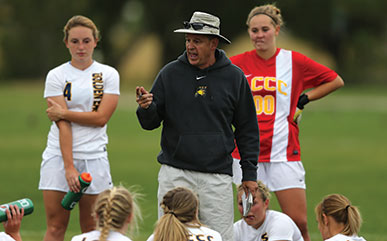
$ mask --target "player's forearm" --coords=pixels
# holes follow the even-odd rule
[[[96,112],[78,112],[66,110],[63,111],[62,119],[63,119],[79,124],[95,126],[103,126],[107,123],[109,119],[104,116],[103,114]]]
[[[69,122],[64,120],[61,120],[57,122],[56,123],[59,129],[59,138],[60,148],[62,155],[65,169],[74,167],[73,159],[72,142],[72,131],[71,126]]]
[[[71,111],[64,108],[61,113],[60,119],[64,119],[76,123],[86,125],[103,127],[108,122],[115,110],[117,106],[119,97],[118,95],[110,94],[106,94],[103,98],[101,103],[97,111],[91,112],[93,111],[87,112],[79,112]]]
[[[340,76],[338,75],[334,80],[323,84],[307,92],[306,95],[307,95],[309,100],[312,101],[317,100],[325,96],[343,86],[344,86],[344,82]]]

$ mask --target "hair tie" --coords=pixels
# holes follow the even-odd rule
[[[178,216],[172,211],[168,211],[167,214],[171,214],[176,217]]]
[[[347,205],[345,208],[348,213],[348,207],[349,209],[350,205]]]
[[[272,16],[271,15],[264,12],[258,12],[254,14],[251,18],[260,14],[261,14],[265,15],[269,17],[273,20],[276,25],[278,24],[276,19]]]

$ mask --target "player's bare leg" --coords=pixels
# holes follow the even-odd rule
[[[283,212],[287,214],[296,224],[300,230],[305,241],[310,241],[310,237],[308,232],[307,221],[307,211],[306,196],[305,189],[297,188],[291,188],[293,189],[288,189],[275,192],[278,201]]]
[[[88,232],[96,229],[96,223],[94,218],[92,215],[94,211],[94,209],[93,211],[95,201],[97,197],[97,195],[90,195],[84,194],[79,202],[79,212],[80,226],[82,233]]]
[[[70,215],[70,211],[66,210],[61,206],[61,202],[65,194],[64,192],[54,191],[48,190],[44,190],[43,193],[44,204],[46,213],[46,218],[47,228],[46,233],[44,237],[44,241],[63,241],[69,220]]]

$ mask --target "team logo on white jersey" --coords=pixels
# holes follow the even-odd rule
[[[93,88],[93,98],[94,98],[93,102],[92,111],[97,111],[102,99],[104,90],[104,85],[103,80],[102,73],[94,73],[92,74]]]

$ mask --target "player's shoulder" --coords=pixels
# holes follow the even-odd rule
[[[291,54],[292,58],[293,64],[302,64],[306,62],[304,61],[310,60],[310,58],[303,54],[299,52],[292,50],[284,49],[279,50],[282,52],[285,52]]]
[[[330,238],[325,240],[326,241],[366,241],[363,237],[353,236],[349,236],[342,234],[340,234],[340,233]]]
[[[70,62],[66,62],[64,63],[59,65],[55,67],[50,70],[49,69],[49,73],[56,73],[68,70],[70,65]]]
[[[266,216],[267,214],[267,219],[271,221],[269,222],[281,223],[285,224],[287,223],[293,225],[293,224],[295,225],[294,221],[286,214],[278,211],[272,210],[268,210]]]
[[[58,78],[60,79],[61,77],[71,73],[72,71],[71,65],[70,62],[67,62],[55,67],[49,71],[47,75],[47,79],[52,79],[52,78],[56,79]]]
[[[100,72],[114,73],[118,73],[118,71],[113,67],[109,65],[101,63],[97,61],[94,61],[92,66],[93,70],[96,70]]]
[[[94,231],[90,231],[90,232],[77,235],[72,237],[71,241],[77,241],[90,240],[88,239],[92,240],[96,238],[99,238],[100,234],[100,232],[95,230]]]
[[[230,59],[232,63],[237,65],[245,61],[246,61],[246,59],[252,58],[254,56],[255,50],[249,50],[251,51],[247,51],[230,57]]]

